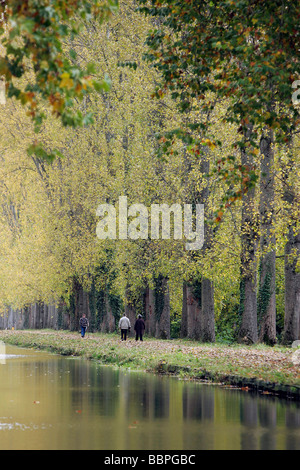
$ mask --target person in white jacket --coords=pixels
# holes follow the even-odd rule
[[[127,331],[130,330],[131,326],[129,318],[127,317],[125,313],[124,313],[122,318],[120,319],[119,323],[119,327],[121,330],[121,338],[122,342],[124,339],[126,342],[127,335]]]

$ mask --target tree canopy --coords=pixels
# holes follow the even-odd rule
[[[193,150],[197,152],[204,145],[221,145],[220,139],[212,135],[207,117],[220,99],[227,101],[227,108],[222,120],[238,125],[238,129],[232,151],[223,157],[218,166],[214,168],[221,179],[234,178],[238,176],[244,184],[246,190],[257,182],[257,172],[258,164],[248,168],[235,163],[236,159],[235,149],[248,146],[247,151],[258,157],[259,136],[262,129],[267,127],[275,131],[275,141],[286,144],[299,126],[299,107],[295,106],[291,98],[292,85],[299,76],[299,35],[298,26],[300,5],[298,1],[274,1],[266,2],[259,0],[251,2],[243,1],[180,1],[176,0],[156,1],[139,0],[140,10],[150,16],[157,19],[155,26],[148,35],[146,57],[160,73],[162,77],[156,92],[157,98],[168,92],[176,102],[181,112],[187,113],[192,109],[202,109],[201,119],[191,122],[167,135],[167,140],[163,147],[166,152],[170,146],[174,135],[181,137],[187,142],[194,145]],[[235,193],[229,192],[226,199],[227,204],[241,197],[241,190]],[[247,140],[243,137],[251,125],[251,138]]]
[[[109,19],[118,8],[118,0],[101,1],[97,0],[87,1],[83,0],[69,1],[52,0],[34,1],[25,1],[13,0],[8,3],[2,0],[0,7],[0,24],[1,44],[4,51],[0,60],[0,75],[5,78],[8,97],[16,97],[28,109],[27,113],[32,119],[35,125],[35,132],[39,131],[47,113],[47,108],[55,116],[59,118],[64,126],[80,126],[89,124],[92,120],[91,114],[85,113],[74,105],[78,100],[82,101],[85,95],[93,90],[109,91],[110,86],[110,80],[106,71],[102,70],[101,78],[95,80],[95,62],[86,63],[85,69],[79,65],[76,52],[72,46],[72,42],[78,35],[80,31],[81,19],[90,22],[95,19],[101,23]],[[54,158],[56,152],[47,154],[38,142],[31,145],[30,150],[43,157]]]

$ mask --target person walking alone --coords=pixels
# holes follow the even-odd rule
[[[119,327],[121,330],[121,338],[122,342],[124,340],[126,341],[127,336],[127,332],[128,330],[130,331],[131,326],[129,318],[127,317],[125,313],[124,313],[122,318],[120,319],[119,323]]]
[[[86,314],[83,313],[82,317],[80,319],[81,336],[83,338],[84,338],[86,331],[86,330],[89,325],[88,319],[86,318]]]
[[[136,341],[137,341],[139,337],[142,342],[143,340],[143,336],[145,329],[145,323],[141,315],[139,314],[134,326],[134,329],[136,333]]]

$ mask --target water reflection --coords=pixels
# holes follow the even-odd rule
[[[0,365],[0,449],[71,449],[144,450],[233,449],[300,449],[300,404],[269,397],[257,396],[235,390],[226,390],[219,387],[187,382],[130,371],[122,371],[77,359],[68,359],[53,355],[7,346],[5,364]],[[11,354],[21,356],[8,359]]]

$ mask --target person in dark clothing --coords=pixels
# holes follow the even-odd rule
[[[84,315],[83,313],[82,318],[80,318],[81,335],[82,338],[84,338],[86,331],[86,330],[89,325],[88,318],[87,320],[85,313]]]
[[[134,329],[136,333],[136,341],[137,341],[139,337],[142,342],[143,340],[143,336],[145,329],[145,323],[141,315],[139,315],[138,318],[135,323],[134,328]]]

